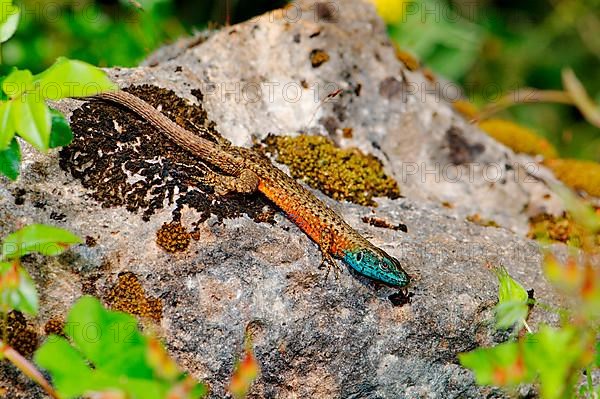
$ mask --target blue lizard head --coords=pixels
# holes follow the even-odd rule
[[[395,287],[404,287],[410,282],[410,278],[400,265],[399,261],[378,248],[373,247],[371,248],[361,248],[354,250],[347,250],[344,254],[343,260],[355,270],[359,273],[373,279]]]

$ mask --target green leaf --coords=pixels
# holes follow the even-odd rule
[[[19,174],[21,156],[19,144],[17,140],[14,136],[9,147],[9,148],[3,151],[0,151],[0,172],[12,180],[16,180]]]
[[[0,268],[1,272],[0,297],[0,304],[5,308],[19,311],[33,316],[37,314],[38,310],[38,294],[34,283],[26,270],[16,263],[8,262],[2,262]]]
[[[508,329],[512,327],[516,324],[516,329],[520,331],[523,321],[528,317],[529,308],[527,304],[519,301],[509,301],[496,305],[495,311],[496,329]]]
[[[12,101],[8,101],[0,103],[0,151],[6,150],[10,145],[13,138],[15,134],[15,129],[11,114],[12,105]]]
[[[12,101],[13,103],[11,114],[16,131],[21,137],[37,149],[44,152],[48,149],[51,127],[51,115],[49,109],[43,100],[38,99],[36,94],[25,94],[20,97]]]
[[[57,255],[65,251],[70,245],[80,243],[81,239],[68,231],[60,228],[38,224],[29,225],[6,237],[2,246],[2,255],[4,259],[9,259],[19,257],[34,252],[38,252],[44,255],[51,256]]]
[[[149,378],[154,374],[147,363],[146,356],[146,338],[137,330],[137,321],[131,316],[125,313],[108,311],[93,297],[84,297],[73,307],[67,319],[68,323],[74,328],[68,334],[73,338],[74,342],[84,355],[98,367],[108,371],[121,371],[132,377]]]
[[[515,280],[509,275],[506,269],[502,266],[493,269],[498,279],[499,285],[498,297],[500,305],[505,302],[516,301],[524,303],[527,303],[528,299],[528,295],[525,289]]]
[[[496,328],[501,329],[507,329],[517,324],[516,329],[520,330],[529,313],[529,297],[526,291],[518,282],[511,278],[506,269],[502,266],[493,269],[498,279],[499,285],[498,296],[499,302],[495,310]]]
[[[39,87],[44,98],[55,100],[70,97],[80,97],[91,96],[105,91],[116,90],[117,86],[108,78],[104,71],[96,67],[81,61],[71,60],[61,57],[53,65],[43,72],[35,76],[35,82]]]
[[[50,135],[49,148],[54,148],[66,146],[72,142],[73,138],[73,134],[68,122],[64,116],[59,112],[55,110],[51,109],[50,110],[52,117],[52,126]]]
[[[0,43],[7,41],[15,32],[18,26],[20,15],[20,11],[19,7],[12,5],[12,1],[8,2],[3,0],[0,4],[1,9],[0,12]]]
[[[480,348],[470,352],[459,354],[459,361],[463,366],[472,370],[475,374],[476,381],[479,385],[514,386],[524,382],[528,382],[532,381],[535,375],[526,366],[519,342],[511,342],[501,344],[491,348]]]
[[[49,371],[52,376],[53,382],[57,390],[67,397],[74,397],[83,394],[92,381],[92,372],[83,356],[63,338],[52,334],[35,353],[34,360],[38,365]]]
[[[6,77],[7,76],[1,76],[0,79],[0,101],[5,101],[9,100],[8,96],[1,90],[3,83]]]
[[[15,68],[8,76],[6,76],[2,82],[2,89],[5,94],[11,98],[16,98],[22,95],[27,92],[31,92],[35,90],[34,82],[32,73],[28,70],[19,70]]]
[[[35,284],[26,270],[21,267],[19,269],[19,285],[13,297],[14,301],[11,308],[33,316],[37,314],[39,306],[38,293]]]
[[[541,396],[546,399],[550,399],[566,397],[571,397],[568,393],[579,377],[581,369],[588,365],[581,363],[584,358],[587,343],[573,326],[568,326],[558,329],[543,325],[538,333],[528,335],[525,344],[524,349],[528,367],[537,372],[539,376]]]

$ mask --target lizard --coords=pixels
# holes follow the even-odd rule
[[[216,143],[191,132],[170,119],[161,112],[140,98],[123,90],[116,90],[78,99],[89,99],[105,101],[119,105],[133,112],[151,124],[182,148],[222,171],[223,175],[213,172],[212,181],[218,182],[217,189],[224,193],[233,191],[248,194],[259,191],[284,212],[286,216],[314,241],[320,248],[324,261],[339,270],[334,258],[340,259],[361,275],[393,287],[403,287],[409,284],[410,278],[400,265],[399,261],[371,243],[362,236],[339,215],[293,178],[271,163],[267,157],[250,148],[233,146],[222,138]],[[212,135],[205,127],[197,126],[199,132]]]

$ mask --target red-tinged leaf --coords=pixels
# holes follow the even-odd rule
[[[158,375],[168,380],[173,381],[177,379],[180,373],[175,363],[168,355],[160,341],[155,337],[148,337],[148,363]]]
[[[566,291],[571,292],[581,286],[583,279],[583,269],[579,266],[574,258],[569,258],[565,264],[560,263],[552,254],[546,254],[544,262],[544,271],[547,277],[552,284]]]
[[[208,394],[208,390],[205,384],[199,383],[191,377],[187,376],[182,382],[174,386],[171,390],[167,395],[166,399],[198,399],[203,397]]]
[[[573,382],[579,378],[581,369],[588,367],[593,360],[593,350],[594,336],[588,332],[578,329],[571,325],[558,328],[542,325],[538,333],[529,335],[523,347],[527,367],[537,373],[540,384],[541,397],[548,399],[556,399],[566,397],[572,397],[571,393]]]
[[[482,348],[466,353],[459,354],[459,361],[463,366],[473,370],[478,384],[483,385],[493,385],[505,387],[514,386],[524,382],[529,382],[533,380],[534,374],[527,368],[520,342],[509,342],[490,348]]]
[[[22,268],[17,259],[10,262],[0,262],[0,304],[2,308],[16,310],[31,315],[37,314],[38,306],[38,294],[35,285],[26,270]]]
[[[584,300],[589,300],[593,298],[598,295],[598,290],[599,292],[597,277],[595,270],[589,264],[584,267],[583,278],[583,282],[581,288],[581,295]]]
[[[254,355],[252,348],[248,345],[247,345],[243,359],[238,363],[232,376],[229,389],[234,398],[244,398],[249,391],[253,383],[260,373],[260,367]]]
[[[0,262],[0,292],[6,290],[14,289],[18,287],[19,276],[18,273],[18,264],[17,260],[12,262]]]

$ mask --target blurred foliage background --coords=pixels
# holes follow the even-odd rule
[[[499,96],[520,87],[534,87],[540,89],[562,89],[561,70],[567,66],[573,69],[594,100],[600,103],[600,0],[454,0],[373,0],[389,27],[390,36],[405,50],[413,54],[439,75],[464,87],[467,97],[479,106],[497,100]],[[22,17],[16,35],[2,46],[5,70],[10,66],[40,71],[52,64],[59,55],[79,59],[101,66],[134,66],[150,52],[162,44],[198,30],[242,21],[271,9],[285,5],[286,1],[266,0],[243,1],[239,0],[51,0],[14,0],[22,8]],[[532,128],[555,145],[562,156],[600,161],[600,131],[586,122],[575,107],[555,104],[528,104],[513,107],[503,112],[501,116]]]

